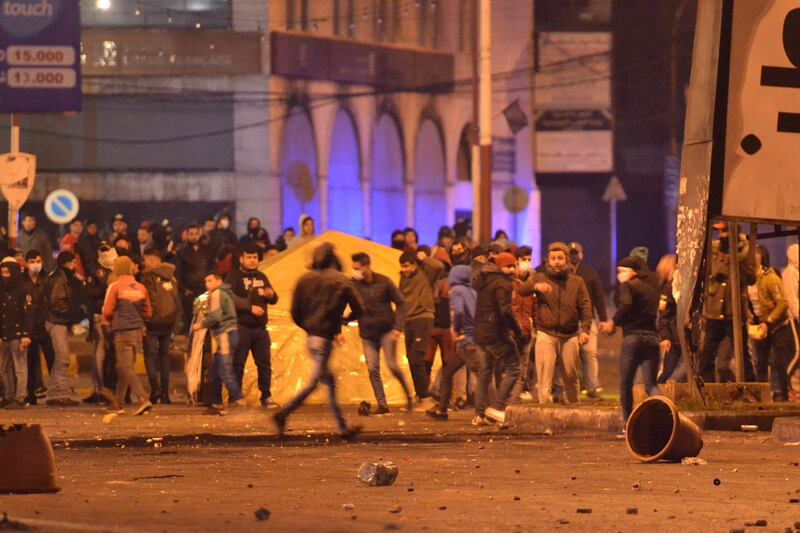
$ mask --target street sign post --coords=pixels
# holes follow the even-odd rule
[[[620,181],[616,176],[612,176],[603,194],[602,200],[609,204],[610,251],[611,266],[610,271],[610,282],[613,286],[616,282],[618,231],[617,224],[618,219],[617,212],[617,203],[628,199]]]
[[[79,211],[79,202],[75,194],[68,190],[64,189],[59,189],[50,193],[47,197],[44,204],[45,213],[49,220],[57,224],[65,224],[71,222],[77,215]]]

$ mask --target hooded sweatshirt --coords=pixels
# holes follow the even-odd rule
[[[798,244],[791,244],[787,250],[787,264],[782,274],[782,279],[785,295],[788,302],[790,316],[795,320],[800,319],[800,298],[799,294],[800,288],[800,271],[798,268],[799,260],[798,256],[799,248]]]
[[[475,323],[474,323],[477,294],[471,287],[471,281],[472,269],[467,265],[455,265],[449,273],[448,282],[450,287],[450,291],[449,295],[450,305],[453,315],[453,327],[457,335],[462,335],[465,337],[464,342],[469,343],[474,341],[474,335]]]
[[[163,263],[153,268],[144,270],[141,276],[141,283],[147,289],[153,311],[151,318],[147,322],[147,330],[155,332],[168,332],[173,329],[180,307],[180,300],[175,277],[176,267],[169,263]],[[172,300],[160,301],[159,290],[164,297],[168,297]],[[175,311],[170,314],[169,309]]]
[[[619,266],[631,268],[637,273],[633,279],[620,284],[616,290],[614,300],[617,309],[613,319],[616,324],[622,327],[623,336],[646,333],[655,334],[657,330],[656,322],[660,298],[660,290],[651,273],[630,260],[632,258],[626,258],[621,261]]]
[[[133,277],[134,267],[132,259],[122,256],[115,261],[113,273],[116,278],[108,287],[103,306],[103,315],[105,319],[111,321],[112,331],[127,331],[139,329],[143,330],[145,326],[145,321],[151,317],[152,309],[147,289]]]
[[[420,265],[416,272],[410,276],[401,276],[399,287],[407,306],[406,322],[418,319],[433,319],[435,308],[435,291],[436,282],[444,268],[444,264],[433,258],[426,258]]]
[[[32,299],[27,293],[24,286],[21,272],[17,263],[3,262],[0,268],[8,268],[11,274],[10,279],[3,279],[0,288],[0,326],[3,340],[10,341],[20,339],[24,337],[31,337],[34,326]]]
[[[271,285],[266,275],[257,269],[249,270],[240,265],[229,273],[226,278],[226,282],[231,286],[238,316],[238,323],[243,326],[251,328],[264,328],[268,322],[268,305],[275,305],[278,301],[278,294]],[[262,308],[265,312],[258,316],[252,313],[253,305]],[[272,296],[267,298],[267,290],[272,290]]]
[[[291,315],[296,324],[307,332],[308,336],[316,336],[331,340],[341,332],[342,319],[345,308],[349,305],[351,310],[350,320],[357,320],[363,315],[364,305],[352,281],[339,271],[339,262],[335,255],[333,245],[329,243],[324,243],[315,249],[313,255],[312,270],[300,278],[295,289],[291,309]]]
[[[209,292],[208,299],[208,311],[204,319],[201,324],[203,328],[210,328],[213,336],[217,336],[235,329],[237,324],[237,317],[233,293],[230,287],[227,283],[223,283],[219,288]]]
[[[494,344],[509,341],[511,333],[517,338],[523,335],[512,310],[511,303],[513,288],[512,277],[503,273],[495,264],[490,264],[481,270],[474,286],[477,293],[475,312],[475,342],[482,345]]]

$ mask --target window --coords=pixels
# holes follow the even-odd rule
[[[301,0],[301,15],[300,13],[301,28],[304,32],[309,30],[309,5],[308,0]]]
[[[194,27],[209,28],[232,28],[231,0],[205,0],[201,2],[190,0],[163,0],[156,2],[132,0],[84,0],[81,4],[81,24],[86,27],[168,27],[185,28]]]
[[[229,94],[187,98],[183,96],[83,96],[83,112],[71,117],[60,115],[25,115],[21,125],[21,145],[25,151],[38,154],[37,167],[47,171],[172,171],[193,170],[208,171],[233,169],[233,97]],[[7,144],[8,131],[4,128],[0,133],[0,142]]]

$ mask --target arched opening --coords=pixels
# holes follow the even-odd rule
[[[405,206],[403,148],[398,124],[392,116],[383,113],[378,122],[374,133],[372,176],[372,239],[377,242],[390,245],[391,231],[406,226]]]
[[[344,232],[359,237],[363,236],[363,206],[360,176],[360,162],[357,136],[352,118],[346,110],[339,110],[335,118],[332,134],[328,174],[328,225],[330,229]]]
[[[472,177],[472,146],[470,142],[471,137],[470,132],[472,127],[471,124],[466,124],[462,130],[459,142],[456,160],[456,181],[454,185],[454,207],[457,212],[464,213],[471,212],[473,203],[473,194],[471,181]]]
[[[316,150],[312,128],[307,112],[295,106],[290,113],[286,126],[283,143],[283,164],[281,176],[282,190],[282,214],[283,226],[293,226],[298,231],[297,224],[301,214],[311,215],[319,225],[319,197],[317,183]]]
[[[441,226],[446,224],[448,219],[446,195],[446,168],[444,150],[444,145],[440,131],[432,119],[424,119],[417,137],[415,156],[415,227],[420,237],[420,242],[431,245],[435,244],[438,231]]]

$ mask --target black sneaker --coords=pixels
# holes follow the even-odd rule
[[[436,420],[444,421],[448,419],[448,413],[440,411],[438,407],[433,408],[426,411],[426,415]]]
[[[168,395],[163,395],[160,397],[160,401],[162,405],[171,405],[172,403]]]
[[[160,393],[156,393],[154,394],[150,394],[149,399],[149,400],[153,405],[157,404],[161,397]]]
[[[350,442],[354,440],[363,430],[363,426],[355,425],[356,426],[351,426],[344,430],[340,435],[343,441]]]
[[[40,388],[35,389],[34,394],[36,398],[42,399],[46,397],[48,388],[44,387],[40,387]]]
[[[46,406],[51,407],[72,407],[80,405],[80,402],[67,397],[60,398],[50,399],[46,400]]]
[[[89,404],[97,404],[99,401],[100,397],[98,393],[94,392],[89,396],[83,399],[82,398],[82,403]]]
[[[387,414],[390,412],[388,406],[384,406],[378,405],[375,410],[370,413],[374,416],[378,415],[382,415]]]

